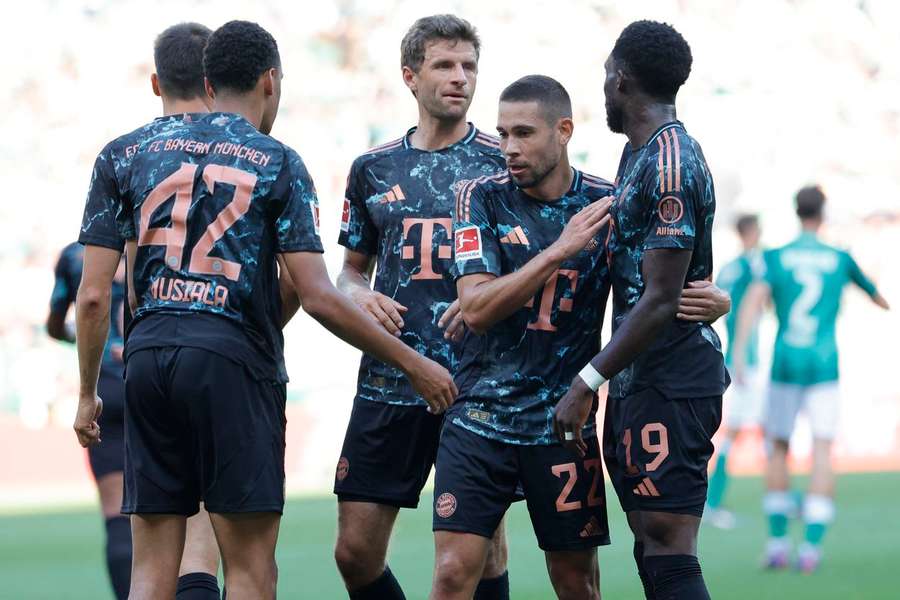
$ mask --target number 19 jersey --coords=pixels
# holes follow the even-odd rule
[[[121,249],[124,240],[136,239],[137,247],[132,277],[137,303],[126,344],[126,356],[145,348],[186,345],[212,351],[242,363],[256,378],[287,382],[280,325],[281,310],[275,254],[286,252],[323,252],[318,233],[318,203],[312,182],[300,157],[291,148],[260,132],[241,115],[222,113],[164,116],[107,145],[96,160],[79,242]]]

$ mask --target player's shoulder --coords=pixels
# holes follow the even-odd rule
[[[503,159],[503,155],[500,146],[500,139],[479,129],[473,125],[471,136],[470,146],[477,152],[490,157]]]
[[[81,261],[84,252],[84,248],[82,244],[78,242],[72,242],[67,245],[60,251],[59,262],[76,262]]]
[[[614,193],[615,185],[611,182],[601,177],[580,171],[576,171],[576,176],[580,179],[579,184],[582,192],[592,199],[599,199]]]
[[[687,131],[681,122],[675,121],[662,126],[648,141],[647,148],[649,160],[645,163],[649,171],[658,170],[660,177],[667,178],[669,173],[683,176],[685,171],[700,171],[705,172],[707,168],[705,158],[699,143]],[[694,177],[684,179],[694,180]]]
[[[394,158],[406,150],[406,135],[400,137],[370,148],[355,158],[351,167],[351,172],[356,172],[366,168],[379,161]]]
[[[513,193],[515,188],[508,171],[507,169],[501,172],[472,179],[464,179],[456,182],[455,189],[457,201],[456,206],[456,215],[463,220],[469,220],[472,206],[477,205],[487,207],[503,199],[507,195]]]

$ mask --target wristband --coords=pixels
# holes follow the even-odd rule
[[[578,375],[588,387],[595,392],[607,381],[605,377],[596,370],[589,361],[579,373]]]

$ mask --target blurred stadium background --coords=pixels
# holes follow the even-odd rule
[[[342,254],[336,243],[345,176],[353,158],[371,146],[397,137],[416,122],[415,104],[400,80],[399,43],[406,29],[420,15],[452,11],[476,24],[483,41],[478,88],[469,119],[492,132],[500,89],[523,74],[543,72],[566,85],[575,105],[576,133],[569,150],[577,167],[611,179],[625,139],[606,130],[601,67],[619,31],[636,17],[669,21],[685,35],[694,53],[693,73],[679,96],[679,116],[703,146],[717,186],[716,261],[721,266],[739,250],[731,225],[740,211],[760,214],[764,246],[786,243],[797,230],[791,204],[794,191],[805,183],[820,182],[829,196],[826,238],[850,250],[890,302],[900,305],[900,272],[896,260],[900,230],[900,38],[896,33],[900,7],[893,0],[725,0],[500,2],[335,0],[315,3],[211,1],[61,2],[44,0],[18,4],[2,40],[4,88],[0,91],[0,163],[5,197],[0,207],[0,469],[0,598],[102,598],[107,592],[101,546],[101,523],[85,456],[70,430],[78,391],[75,351],[48,338],[44,327],[57,253],[76,237],[93,158],[108,140],[158,115],[161,106],[149,89],[154,36],[174,22],[192,20],[214,28],[233,17],[255,20],[270,30],[279,42],[285,75],[281,109],[273,134],[299,151],[318,185],[328,266],[336,276]],[[738,471],[750,477],[736,482],[730,501],[741,518],[735,531],[703,530],[701,551],[713,596],[727,598],[897,598],[891,570],[899,564],[900,388],[893,383],[900,314],[875,311],[858,291],[845,296],[838,337],[842,355],[843,428],[835,450],[840,471],[855,473],[838,480],[838,521],[827,541],[823,572],[811,577],[758,572],[757,561],[764,537],[759,474],[764,456],[759,436],[744,438],[732,456]],[[355,386],[358,355],[302,315],[286,331],[289,389],[288,491],[295,497],[286,510],[279,549],[283,597],[341,598],[340,580],[331,560],[335,508],[329,490]],[[424,495],[424,509],[402,516],[391,562],[413,598],[424,597],[431,574],[430,496]],[[523,508],[514,508],[510,527],[513,598],[546,598],[552,594]],[[604,595],[617,598],[639,598],[624,522],[610,491],[614,545],[600,553]],[[794,444],[798,466],[804,467],[810,436],[801,426]],[[763,322],[763,348],[772,337],[773,323]]]

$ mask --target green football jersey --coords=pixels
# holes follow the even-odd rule
[[[835,331],[843,287],[851,281],[872,297],[876,294],[875,286],[863,273],[848,253],[825,244],[812,233],[804,232],[794,241],[783,247],[765,252],[765,279],[771,289],[778,325],[772,363],[771,380],[779,382],[807,385],[838,380],[838,354]]]
[[[759,251],[750,251],[740,255],[722,268],[716,281],[716,285],[728,293],[732,300],[732,308],[726,318],[726,331],[728,343],[725,361],[728,366],[732,365],[738,319],[743,300],[751,284],[761,279],[765,271],[762,255]],[[747,366],[753,367],[758,364],[758,328],[755,324],[745,348],[745,357]]]

